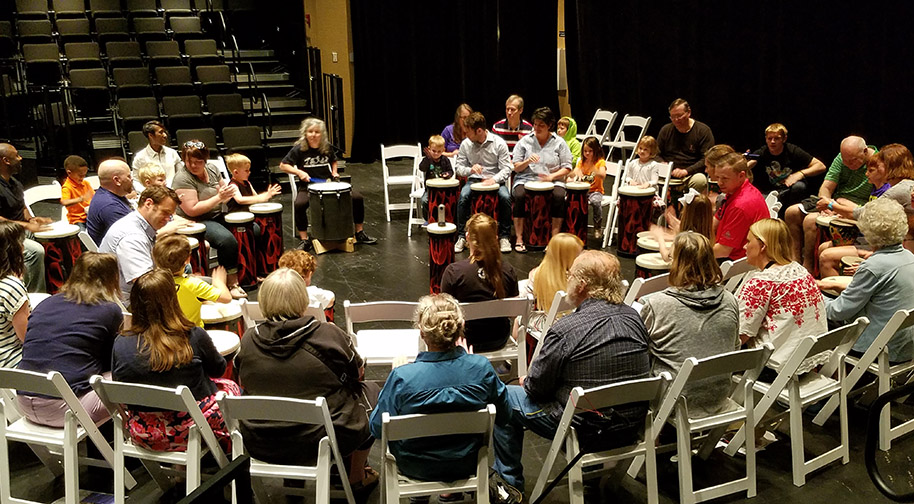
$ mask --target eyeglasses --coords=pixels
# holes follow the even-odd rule
[[[199,150],[205,149],[205,145],[203,142],[194,140],[189,140],[191,141],[186,141],[183,145],[184,148],[192,148],[201,149]]]

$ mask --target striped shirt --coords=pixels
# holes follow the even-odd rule
[[[507,119],[502,119],[494,124],[492,127],[492,132],[503,139],[506,143],[509,149],[513,151],[514,147],[521,138],[532,131],[533,127],[531,123],[522,119],[516,129],[513,129],[508,126]]]
[[[0,280],[0,368],[15,368],[21,360],[22,352],[22,343],[19,339],[13,326],[13,317],[28,299],[27,291],[22,280],[13,276],[6,276]]]

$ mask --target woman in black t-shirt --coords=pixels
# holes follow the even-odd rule
[[[295,221],[301,242],[299,249],[308,251],[313,248],[307,232],[308,224],[307,212],[310,196],[308,190],[308,184],[313,181],[327,181],[338,178],[337,161],[334,151],[327,139],[326,125],[322,120],[311,117],[302,121],[300,129],[300,137],[280,163],[280,170],[296,176],[301,180],[298,184],[298,194],[294,202]],[[374,244],[377,240],[367,235],[363,230],[364,216],[364,201],[362,195],[356,191],[351,192],[356,242],[366,244]]]

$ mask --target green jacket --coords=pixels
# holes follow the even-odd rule
[[[580,141],[576,139],[577,131],[577,125],[575,120],[568,116],[562,118],[569,120],[569,126],[563,138],[567,144],[572,154],[572,168],[576,167],[578,160],[581,155],[581,145]]]

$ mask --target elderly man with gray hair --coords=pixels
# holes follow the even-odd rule
[[[495,426],[496,471],[510,484],[523,492],[524,478],[521,462],[524,429],[528,429],[547,439],[554,437],[566,402],[572,388],[579,386],[588,389],[616,382],[647,377],[650,372],[647,332],[639,314],[632,308],[622,304],[624,294],[619,262],[615,256],[601,251],[586,251],[576,258],[570,269],[566,291],[576,310],[553,325],[542,340],[543,348],[538,358],[532,362],[527,376],[520,378],[520,386],[508,386],[508,401],[513,411],[510,422],[505,426]],[[645,406],[627,406],[614,409],[611,416],[603,414],[617,422],[613,435],[620,447],[633,442],[646,413]]]
[[[874,253],[861,263],[851,281],[835,300],[826,299],[826,314],[829,321],[848,321],[859,315],[868,316],[870,323],[857,340],[850,354],[859,356],[868,349],[877,335],[897,310],[914,309],[914,254],[902,247],[902,243],[908,231],[907,217],[902,206],[896,201],[886,198],[879,198],[866,204],[857,224]],[[905,362],[914,358],[914,328],[907,328],[895,334],[888,344],[889,359],[891,363]],[[832,282],[823,280],[818,282],[822,289],[840,290],[840,286]]]

